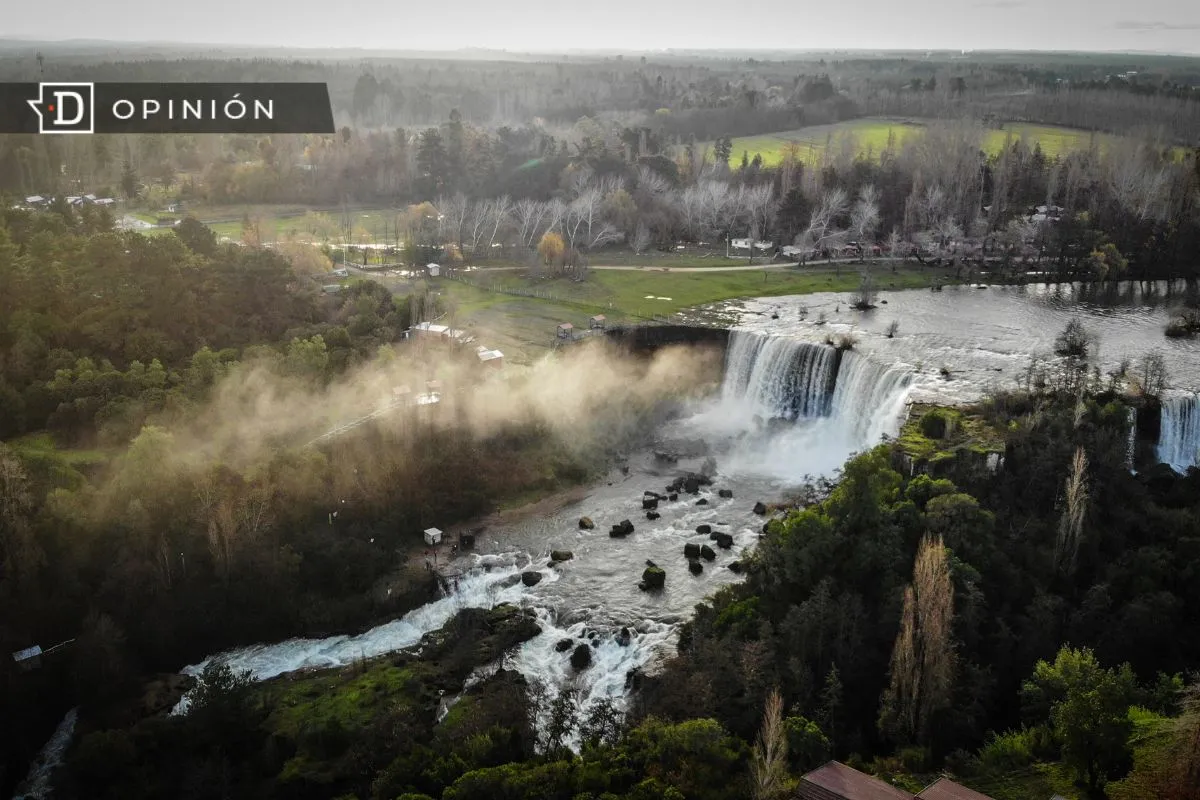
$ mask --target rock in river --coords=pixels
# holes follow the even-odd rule
[[[610,531],[610,536],[614,538],[622,538],[634,532],[634,525],[627,519],[615,525],[613,525]]]
[[[580,644],[574,650],[570,658],[571,665],[577,671],[586,669],[592,664],[592,657],[591,648],[585,644]]]
[[[592,519],[589,517],[583,516],[585,517],[581,517],[578,524],[580,529],[590,530],[595,528],[595,525]]]
[[[560,653],[565,652],[573,647],[575,643],[573,639],[565,638],[558,641],[555,646],[555,650]]]
[[[689,561],[688,568],[691,574],[698,575],[703,573],[703,565],[697,560],[693,559]]]
[[[643,573],[642,580],[639,584],[639,588],[645,591],[662,589],[665,585],[665,571],[655,565],[654,567],[647,567]]]
[[[568,550],[553,550],[551,553],[551,560],[554,562],[563,562],[573,559],[573,552]]]
[[[700,555],[701,549],[699,545],[695,543],[686,543],[684,547],[684,554],[686,558],[691,559],[698,558]]]
[[[754,505],[753,512],[754,514],[762,516],[767,513],[767,507],[760,501]]]
[[[532,571],[527,571],[522,573],[521,579],[523,584],[527,587],[531,587],[539,583],[543,577],[540,572]]]

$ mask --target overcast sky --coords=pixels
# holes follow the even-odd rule
[[[0,35],[44,39],[96,39],[418,50],[479,47],[520,51],[562,51],[570,49],[763,48],[1133,50],[1200,54],[1200,0],[833,0],[829,2],[794,0],[377,0],[205,0],[196,3],[154,0],[5,0],[6,10]]]

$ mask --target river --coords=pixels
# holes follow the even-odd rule
[[[1166,356],[1173,393],[1164,404],[1160,457],[1180,469],[1196,464],[1200,448],[1200,342],[1167,339],[1162,331],[1180,294],[1165,287],[1124,284],[1111,291],[1071,286],[959,287],[938,291],[881,292],[876,310],[857,312],[846,293],[767,298],[722,305],[721,312],[739,319],[727,348],[723,385],[718,395],[689,408],[629,459],[627,473],[618,470],[594,486],[582,501],[542,517],[490,528],[477,541],[476,552],[459,560],[462,575],[452,593],[362,635],[293,640],[234,649],[182,669],[196,675],[215,657],[262,680],[303,668],[334,667],[411,646],[463,608],[514,602],[534,609],[543,632],[505,657],[505,665],[553,689],[572,683],[587,705],[605,697],[624,704],[629,672],[648,669],[673,650],[679,625],[705,596],[739,577],[727,566],[756,544],[764,519],[752,513],[755,502],[778,500],[810,478],[834,473],[849,455],[897,432],[909,400],[958,403],[976,400],[993,386],[1012,386],[1034,355],[1049,355],[1056,335],[1075,316],[1097,337],[1100,364],[1105,370],[1158,349]],[[715,468],[713,485],[659,504],[660,519],[649,521],[642,509],[643,491],[665,492],[668,482],[684,471],[698,471],[710,457]],[[577,672],[556,646],[564,638],[593,645],[593,666]],[[682,550],[688,542],[712,544],[717,555],[698,576],[691,573]],[[648,559],[666,571],[665,590],[645,593],[636,586]],[[724,551],[695,529],[702,524],[731,534],[734,546]],[[824,339],[846,334],[856,338],[854,349],[837,355]],[[608,528],[628,518],[636,530],[626,538],[610,538]],[[554,566],[548,559],[551,549],[571,549],[573,559]],[[519,579],[523,571],[538,571],[543,579],[529,588]],[[678,454],[677,464],[655,458],[655,450]],[[579,529],[582,515],[595,520],[595,530]],[[899,323],[894,338],[887,335],[892,321]]]

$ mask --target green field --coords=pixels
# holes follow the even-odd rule
[[[593,271],[584,282],[561,279],[532,279],[515,272],[480,273],[469,277],[485,289],[445,279],[419,283],[443,294],[452,309],[453,324],[470,332],[482,343],[501,349],[511,361],[526,362],[540,355],[553,345],[557,324],[570,321],[577,329],[586,329],[591,315],[604,314],[611,325],[665,317],[696,307],[737,298],[829,292],[852,292],[859,286],[859,267],[850,265],[839,268],[780,269],[731,272]],[[877,289],[921,288],[950,279],[946,271],[905,264],[893,272],[890,266],[875,266]],[[516,296],[491,289],[537,292],[541,296]],[[399,291],[412,291],[413,285],[392,287]]]
[[[911,120],[862,119],[847,122],[756,136],[734,138],[732,145],[731,165],[738,166],[744,151],[751,160],[756,154],[761,156],[765,165],[772,166],[781,163],[788,148],[793,148],[796,158],[808,164],[818,161],[826,150],[832,148],[834,154],[847,147],[856,156],[876,157],[887,148],[890,138],[898,148],[907,141],[922,134],[926,123]],[[983,149],[991,155],[998,153],[1010,138],[1024,140],[1031,148],[1038,143],[1046,156],[1057,157],[1071,151],[1088,148],[1094,135],[1102,146],[1115,138],[1108,135],[1061,127],[1006,122],[1001,129],[990,129],[985,132]]]

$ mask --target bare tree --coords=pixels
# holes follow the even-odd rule
[[[754,800],[774,800],[782,796],[787,789],[787,741],[782,712],[783,704],[782,698],[777,688],[771,690],[766,700],[762,726],[752,754],[751,770]]]
[[[884,694],[879,725],[899,741],[927,742],[935,714],[950,705],[956,662],[952,637],[953,619],[953,587],[947,555],[941,536],[926,534],[921,541],[914,566],[913,582],[906,588],[900,629],[893,649],[889,686]]]
[[[1082,447],[1077,447],[1072,461],[1071,470],[1065,482],[1064,509],[1060,518],[1055,550],[1055,564],[1058,569],[1069,575],[1073,573],[1076,566],[1079,548],[1083,537],[1083,526],[1088,508],[1089,496],[1087,481],[1087,460],[1085,452]]]

